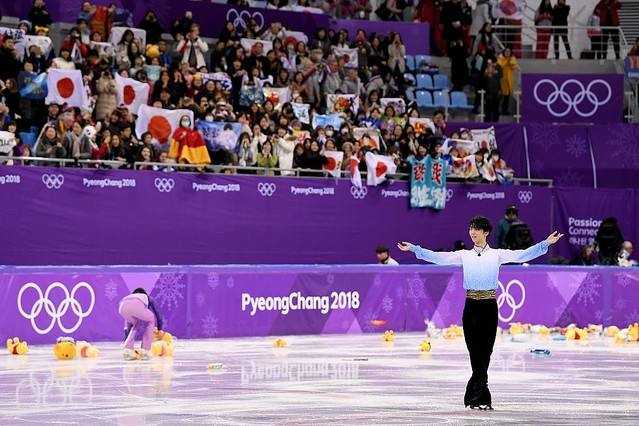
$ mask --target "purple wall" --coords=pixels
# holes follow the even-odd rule
[[[460,323],[464,300],[460,268],[425,266],[381,267],[375,265],[281,266],[258,265],[233,267],[122,267],[0,268],[0,338],[18,336],[30,343],[53,343],[58,336],[67,335],[88,341],[122,340],[123,322],[117,312],[118,301],[137,287],[143,287],[150,293],[164,321],[164,328],[180,338],[193,338],[337,333],[382,332],[387,329],[398,331],[423,331],[425,319],[431,319],[439,327]],[[502,267],[498,295],[508,293],[511,297],[503,297],[499,309],[500,326],[505,327],[512,321],[564,326],[573,323],[584,326],[590,323],[623,326],[639,320],[639,271],[632,269],[588,267],[532,267]],[[46,294],[54,314],[61,311],[62,317],[52,316],[40,304],[42,294]],[[77,302],[65,311],[58,309],[67,295]],[[290,305],[281,304],[283,300],[290,301]]]
[[[374,249],[379,243],[392,247],[400,240],[414,241],[431,248],[451,249],[456,239],[467,240],[467,222],[476,214],[487,216],[495,225],[509,204],[519,205],[521,219],[530,225],[535,240],[544,239],[553,228],[577,239],[567,238],[554,252],[571,258],[586,241],[581,236],[594,237],[593,225],[574,225],[589,219],[596,221],[611,215],[618,217],[625,238],[637,241],[638,190],[553,189],[523,186],[476,185],[451,184],[448,188],[449,201],[444,212],[409,208],[407,182],[399,182],[377,187],[365,187],[361,192],[352,187],[349,180],[244,176],[26,167],[0,167],[0,204],[5,222],[0,250],[0,264],[14,265],[117,264],[335,264],[368,263],[374,260]],[[395,253],[402,264],[416,262],[410,255]]]

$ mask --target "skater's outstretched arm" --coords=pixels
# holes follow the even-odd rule
[[[414,253],[417,258],[440,265],[461,265],[462,263],[460,252],[435,252],[407,242],[401,242],[396,245],[402,251],[410,251]]]
[[[513,250],[499,249],[499,255],[500,263],[520,263],[527,262],[547,253],[549,246],[557,242],[563,235],[555,231],[546,239],[524,250]]]

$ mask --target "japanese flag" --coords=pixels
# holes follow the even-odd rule
[[[360,161],[358,160],[356,156],[351,156],[348,161],[348,165],[347,167],[351,175],[351,181],[353,185],[358,188],[362,188],[362,183],[361,174],[359,170],[359,165]]]
[[[394,174],[397,167],[391,157],[378,155],[368,152],[365,157],[365,159],[367,166],[367,185],[376,186],[385,181],[387,174]]]
[[[47,77],[47,83],[48,93],[45,99],[45,104],[65,104],[71,107],[83,107],[89,104],[87,93],[84,86],[82,75],[80,70],[69,70],[50,68]]]
[[[138,114],[139,106],[148,104],[149,90],[149,86],[146,84],[130,78],[121,77],[118,73],[115,73],[116,91],[117,89],[116,96],[118,106],[124,106],[133,114]]]
[[[185,115],[189,117],[191,124],[190,128],[193,128],[194,122],[194,115],[192,111],[184,109],[170,110],[142,105],[138,108],[138,115],[135,128],[137,137],[141,139],[144,132],[149,132],[155,140],[161,144],[169,143],[175,130],[179,128],[181,118]]]
[[[324,151],[323,155],[327,158],[326,162],[323,169],[327,171],[334,177],[340,177],[341,173],[341,167],[344,153],[341,151]]]

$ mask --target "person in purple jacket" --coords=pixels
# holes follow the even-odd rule
[[[142,348],[141,359],[148,359],[148,352],[151,347],[154,331],[162,329],[162,320],[156,309],[152,300],[143,288],[137,288],[129,295],[123,298],[119,304],[119,314],[125,319],[125,327],[124,358],[127,360],[133,360],[139,358],[134,349],[135,337],[138,332],[142,332]]]

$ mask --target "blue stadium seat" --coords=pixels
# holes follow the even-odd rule
[[[416,80],[415,76],[411,73],[404,73],[403,78],[404,76],[404,79],[409,85],[414,86],[416,85]]]
[[[454,108],[465,109],[469,109],[473,107],[468,103],[468,99],[466,93],[459,91],[454,91],[450,93],[450,106]]]
[[[439,91],[435,91],[433,95],[433,102],[435,107],[446,107],[450,106],[450,102],[449,97],[447,92]]]
[[[433,107],[433,101],[431,93],[425,90],[418,90],[416,93],[416,98],[417,106],[422,108],[429,107]]]
[[[433,88],[433,84],[432,77],[428,74],[417,74],[416,79],[417,77],[417,88],[420,89],[428,89],[432,90]]]
[[[431,60],[431,57],[427,55],[415,55],[415,68],[419,69],[422,65],[423,64],[430,64]]]
[[[441,90],[448,89],[449,87],[449,81],[447,75],[443,74],[435,74],[433,77],[433,85],[435,90]]]
[[[406,88],[405,93],[407,103],[410,103],[415,101],[415,89],[411,87],[410,88]]]
[[[414,71],[415,69],[415,57],[411,55],[406,55],[405,58],[406,66],[409,71]]]

